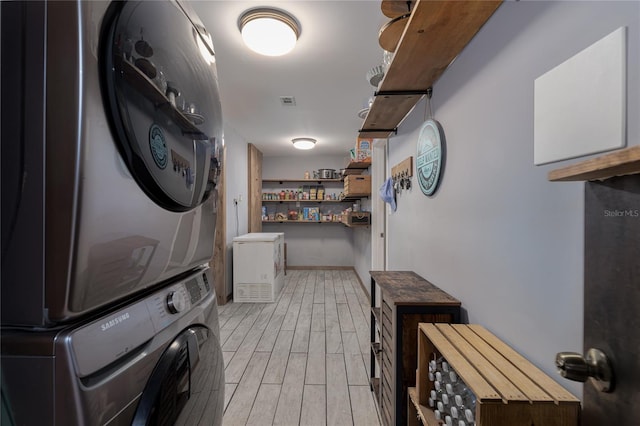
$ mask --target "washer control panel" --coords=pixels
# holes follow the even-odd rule
[[[71,335],[70,343],[75,356],[76,372],[81,377],[87,376],[102,368],[138,347],[187,313],[191,309],[208,296],[211,290],[208,275],[212,273],[208,269],[204,269],[183,280],[162,289],[142,300],[118,310],[73,331]]]
[[[147,306],[153,323],[155,328],[158,332],[169,325],[180,317],[183,313],[188,311],[208,295],[210,290],[207,277],[209,270],[199,272],[199,273],[178,283],[168,287],[147,300]]]

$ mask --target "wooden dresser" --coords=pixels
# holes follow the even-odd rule
[[[407,424],[406,414],[407,388],[415,385],[417,362],[417,336],[419,323],[460,323],[460,301],[451,296],[412,271],[371,271],[371,328],[370,332],[371,344],[370,378],[371,387],[375,394],[383,424],[389,426]],[[376,297],[376,287],[380,287],[381,299],[379,304]]]

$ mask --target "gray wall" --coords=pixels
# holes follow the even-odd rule
[[[505,2],[434,86],[433,107],[435,118],[444,126],[447,142],[447,160],[440,188],[432,199],[422,195],[414,179],[414,190],[399,197],[397,211],[388,217],[389,254],[388,269],[413,270],[461,300],[468,313],[469,322],[482,324],[576,394],[581,396],[581,385],[559,379],[554,367],[554,354],[561,350],[582,352],[584,204],[584,183],[552,183],[547,180],[547,172],[565,163],[536,167],[533,163],[533,85],[534,79],[621,26],[628,26],[628,145],[640,144],[639,98],[640,2],[565,2]],[[417,130],[425,118],[425,102],[419,104],[400,127],[398,135],[390,139],[389,166],[393,165],[416,152]]]
[[[234,129],[225,124],[225,135],[226,157],[225,172],[226,194],[226,248],[227,252],[226,275],[226,281],[227,295],[232,294],[233,272],[233,237],[248,233],[248,205],[247,201],[248,179],[247,164],[248,160],[247,155],[247,143]],[[235,204],[234,199],[240,199],[241,196],[242,200]]]
[[[370,276],[369,272],[371,269],[371,227],[364,227],[362,228],[354,228],[353,231],[354,257],[354,261],[353,265],[356,272],[363,284],[368,294],[369,293],[370,285]]]
[[[263,224],[263,232],[284,232],[287,246],[287,266],[354,266],[354,231],[340,224]],[[322,168],[340,169],[346,164],[347,158],[340,156],[315,156],[310,152],[308,156],[284,157],[263,157],[263,179],[300,179],[304,177],[304,172],[309,171],[313,177],[313,171]],[[342,193],[342,183],[328,183],[324,185],[327,193]],[[291,186],[275,184],[265,184],[263,191],[275,191],[281,189],[294,189],[295,185]],[[321,209],[328,208],[334,208],[338,211],[349,206],[348,204],[320,204]],[[275,204],[269,204],[269,208],[276,208]]]

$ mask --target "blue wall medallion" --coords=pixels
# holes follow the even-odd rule
[[[151,153],[154,161],[157,166],[161,169],[165,169],[167,165],[168,161],[168,152],[166,144],[164,135],[162,129],[158,125],[154,124],[150,127],[149,134],[149,144]]]
[[[444,164],[443,160],[445,143],[443,130],[439,123],[432,119],[427,119],[420,129],[417,145],[416,171],[420,188],[425,195],[430,196],[435,192],[438,187]]]

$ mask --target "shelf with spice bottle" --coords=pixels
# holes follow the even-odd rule
[[[328,180],[311,181],[305,180],[285,180],[281,181],[263,180],[263,184],[262,201],[266,202],[273,201],[339,201],[342,197],[342,182],[339,180],[330,180],[330,182],[340,184],[333,188],[329,188],[323,184]],[[275,182],[297,184],[284,188],[277,188],[272,184]]]

